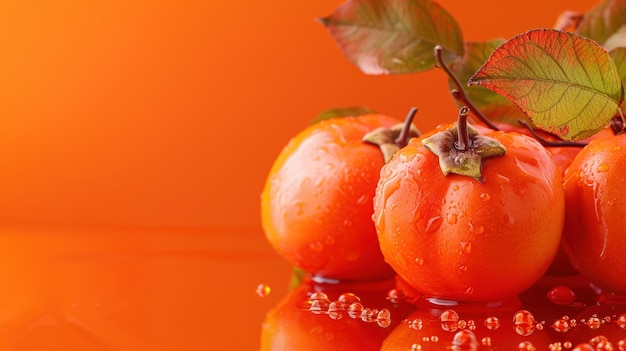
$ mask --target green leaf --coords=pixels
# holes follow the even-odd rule
[[[446,52],[446,56],[453,59],[463,54],[463,41],[461,31],[456,21],[439,5],[429,0],[348,0],[329,16],[320,20],[324,24],[347,58],[367,74],[401,74],[421,72],[434,67],[433,47],[440,44]]]
[[[622,85],[626,85],[626,47],[620,47],[610,51],[609,54],[615,63],[618,73],[622,81]]]
[[[368,114],[372,114],[376,113],[374,110],[367,107],[361,106],[352,106],[350,107],[344,107],[338,108],[328,109],[320,113],[310,124],[314,124],[319,122],[323,120],[341,117],[354,117]]]
[[[616,114],[623,99],[623,89],[621,80],[614,62],[605,50],[594,41],[576,34],[552,29],[535,29],[517,36],[509,40],[496,49],[485,63],[470,80],[469,85],[478,84],[506,97],[524,111],[537,127],[559,136],[566,140],[580,140],[595,134],[608,125],[612,117]]]
[[[497,121],[515,124],[517,120],[526,118],[526,115],[516,106],[504,97],[486,88],[479,86],[468,87],[467,85],[464,90],[470,101],[487,117],[492,121]],[[450,65],[450,68],[462,84],[467,83],[472,76],[482,65],[496,48],[505,41],[502,39],[497,39],[486,42],[465,42],[464,56]],[[455,89],[456,87],[451,78],[447,80],[450,89]]]
[[[622,0],[604,0],[586,13],[584,15],[576,31],[580,35],[587,37],[603,45],[607,42],[607,40],[621,28],[626,22],[626,2]]]

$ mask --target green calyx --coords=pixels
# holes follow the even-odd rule
[[[383,154],[384,162],[387,163],[398,150],[407,145],[409,140],[414,137],[417,137],[421,134],[417,128],[412,123],[413,118],[417,112],[417,108],[412,108],[406,118],[404,123],[400,123],[389,128],[380,127],[371,132],[366,134],[363,138],[363,141],[378,146]]]
[[[460,147],[459,124],[449,129],[435,134],[422,140],[422,144],[429,150],[438,156],[440,168],[445,176],[451,173],[472,177],[481,183],[484,181],[482,174],[482,160],[488,157],[505,155],[507,149],[497,140],[480,134],[472,127],[468,124],[464,124],[467,130],[467,139],[463,144],[464,146]]]

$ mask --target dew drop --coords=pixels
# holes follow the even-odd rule
[[[364,308],[360,316],[361,320],[365,322],[374,322],[378,313],[378,311],[377,310],[373,310],[369,308]]]
[[[415,257],[415,262],[418,266],[422,266],[424,263],[424,262],[423,258],[419,257],[417,257],[416,259]]]
[[[626,338],[623,339],[618,341],[617,346],[619,351],[626,351]]]
[[[309,311],[315,314],[321,314],[327,312],[329,307],[330,302],[326,300],[320,299],[318,300],[314,300],[310,302]]]
[[[459,324],[459,316],[457,312],[453,310],[449,309],[444,311],[440,314],[441,328],[445,331],[453,332],[457,330],[459,327],[458,322]]]
[[[498,318],[494,316],[489,316],[491,317],[487,317],[483,323],[489,330],[495,330],[499,328],[501,324],[499,319]]]
[[[618,316],[616,322],[619,327],[623,329],[626,329],[626,314],[622,314]]]
[[[362,312],[364,308],[364,306],[359,302],[354,302],[349,305],[348,310],[348,314],[351,318],[355,319],[360,318]]]
[[[344,293],[343,293],[339,296],[337,301],[339,304],[343,309],[347,309],[350,305],[351,304],[355,302],[360,302],[361,300],[356,294],[348,292]]]
[[[489,193],[482,193],[479,195],[480,197],[483,201],[486,201],[490,200],[490,196]]]
[[[571,326],[569,322],[569,318],[566,316],[563,317],[555,321],[551,326],[551,328],[558,332],[562,333],[566,333],[570,330]]]
[[[391,315],[389,310],[385,308],[386,309],[381,309],[378,313],[376,319],[377,324],[381,327],[386,328],[390,326],[391,324]]]
[[[468,269],[469,268],[465,265],[461,265],[459,268],[460,271],[462,272],[466,272]]]
[[[397,303],[402,299],[405,297],[405,293],[403,290],[394,288],[388,291],[386,298],[388,300],[392,303]]]
[[[368,200],[368,196],[366,195],[362,195],[357,199],[356,203],[359,205],[363,205],[366,204]]]
[[[463,253],[468,254],[470,254],[472,251],[472,247],[471,242],[467,241],[465,241],[460,243],[461,247]]]
[[[344,312],[337,301],[332,301],[328,307],[328,314],[331,319],[336,320],[343,318]]]
[[[411,349],[409,350],[414,351],[422,351],[423,349],[421,345],[416,343],[415,343],[411,345]]]
[[[260,297],[264,297],[268,296],[271,292],[271,287],[266,284],[261,283],[261,284],[258,285],[256,289],[256,294]]]
[[[606,164],[601,164],[597,167],[597,171],[600,172],[607,172],[609,170],[609,166]]]
[[[460,189],[459,185],[455,184],[452,188],[453,191],[458,191]]]
[[[416,330],[421,330],[423,327],[423,320],[418,318],[413,320],[408,323],[409,328]]]
[[[434,217],[433,217],[428,220],[424,229],[427,233],[431,233],[437,230],[440,226],[442,222],[442,220],[441,216],[436,216]]]
[[[590,329],[595,330],[599,328],[601,324],[601,320],[595,315],[594,315],[588,319],[585,323]]]
[[[326,301],[326,302],[330,303],[330,300],[326,293],[319,291],[315,291],[317,292],[313,292],[309,297],[309,301],[322,300]]]
[[[481,339],[481,343],[483,346],[490,347],[492,346],[492,339],[489,337],[485,337]]]
[[[571,349],[572,347],[572,343],[570,341],[567,341],[563,342],[563,347],[567,349]]]
[[[536,347],[529,341],[525,340],[527,341],[523,341],[518,344],[518,351],[536,351]]]
[[[576,297],[574,291],[570,288],[566,286],[556,286],[548,292],[546,296],[551,303],[558,305],[569,305],[576,301]]]
[[[453,224],[457,223],[457,214],[455,213],[449,213],[446,217],[447,223],[449,224]]]
[[[434,335],[430,337],[430,341],[433,342],[437,342],[439,341],[439,337],[435,335]]]
[[[572,351],[596,351],[595,347],[588,343],[583,343],[576,345]]]
[[[536,326],[536,322],[533,315],[527,310],[520,310],[514,314],[513,320],[514,328],[517,334],[524,336],[527,336],[532,334]]]
[[[472,331],[468,330],[461,330],[455,334],[453,339],[452,344],[451,350],[456,351],[476,351],[479,345],[475,335]]]

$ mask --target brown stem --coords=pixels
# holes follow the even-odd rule
[[[397,146],[401,148],[405,147],[408,143],[409,138],[410,134],[410,129],[414,118],[419,109],[412,107],[405,119],[405,122],[401,131],[397,138],[394,141]]]
[[[468,130],[467,117],[469,115],[470,109],[466,106],[462,106],[459,111],[457,124],[458,138],[455,144],[455,148],[460,151],[465,151],[471,146],[470,143]]]
[[[518,123],[524,126],[531,133],[533,137],[539,141],[543,146],[550,147],[583,147],[587,144],[583,142],[570,142],[561,140],[559,141],[551,141],[547,140],[539,135],[532,126],[527,123],[527,121],[519,119]]]
[[[494,125],[470,100],[463,89],[463,87],[458,78],[454,73],[444,61],[442,55],[443,49],[440,45],[436,45],[434,49],[434,54],[439,68],[443,69],[445,73],[449,76],[456,88],[451,90],[451,93],[454,98],[469,108],[469,109],[483,124],[490,128],[494,130],[499,130],[499,128]]]
[[[618,110],[618,114],[613,117],[610,123],[610,126],[612,130],[615,135],[621,134],[625,132],[624,127],[625,129],[624,117],[622,113],[621,107],[619,107]]]

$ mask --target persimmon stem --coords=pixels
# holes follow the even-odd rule
[[[559,141],[551,141],[547,140],[539,135],[531,125],[527,121],[519,119],[518,123],[525,127],[532,135],[532,136],[544,146],[549,147],[584,147],[588,143],[580,142],[570,142],[561,140]]]
[[[621,134],[625,132],[624,127],[625,127],[624,118],[624,117],[622,113],[621,107],[618,107],[618,114],[612,118],[611,123],[610,121],[610,126],[612,130],[615,135]]]
[[[470,100],[463,89],[463,87],[458,78],[450,68],[443,60],[443,49],[440,45],[436,45],[434,49],[434,53],[437,63],[437,67],[441,68],[450,78],[456,88],[451,90],[451,94],[455,99],[463,104],[486,126],[494,130],[499,130],[499,128],[494,125]]]
[[[394,141],[397,146],[401,148],[405,147],[407,145],[409,140],[410,130],[413,120],[418,110],[417,108],[413,107],[409,112],[405,118],[405,122],[401,131],[397,138]]]
[[[462,106],[459,111],[457,124],[458,138],[455,144],[455,148],[460,151],[465,151],[471,146],[469,137],[467,119],[468,114],[469,116],[470,109],[466,106]]]

